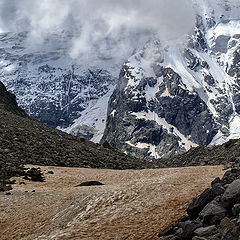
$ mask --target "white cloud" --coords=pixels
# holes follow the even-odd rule
[[[96,45],[99,52],[104,52],[109,47],[106,43],[106,39],[111,39],[112,43],[111,54],[120,54],[129,50],[128,44],[134,44],[127,37],[140,34],[141,36],[150,31],[156,34],[161,38],[166,40],[180,38],[193,28],[194,24],[194,12],[191,6],[191,0],[120,0],[29,0],[0,0],[0,28],[6,31],[30,31],[31,42],[38,42],[44,39],[49,33],[71,28],[74,32],[74,36],[70,53],[73,58],[86,54],[93,54],[96,49]]]

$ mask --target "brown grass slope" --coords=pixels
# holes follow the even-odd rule
[[[131,170],[86,169],[59,167],[40,167],[47,181],[43,182],[33,182],[17,178],[10,196],[0,192],[0,240],[6,240],[49,240],[74,240],[150,240],[157,239],[157,234],[186,214],[185,210],[191,199],[202,192],[205,188],[210,186],[210,182],[216,177],[221,177],[223,173],[221,166],[190,167],[186,168]],[[90,180],[101,181],[105,185],[97,186],[74,187],[79,184]],[[52,170],[55,174],[47,174]],[[19,184],[22,180],[26,184]]]

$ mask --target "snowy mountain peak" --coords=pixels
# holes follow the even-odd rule
[[[1,47],[0,52],[0,77],[9,90],[16,94],[18,102],[29,114],[44,123],[76,135],[81,135],[96,142],[108,140],[111,145],[127,153],[139,156],[168,157],[196,146],[222,143],[228,139],[240,137],[239,123],[240,115],[240,80],[239,76],[240,56],[240,3],[236,0],[199,1],[192,0],[193,8],[196,13],[196,22],[195,26],[185,39],[159,39],[161,34],[146,32],[125,35],[120,37],[117,42],[109,36],[105,39],[99,38],[99,42],[95,42],[89,54],[72,59],[68,53],[79,47],[72,31],[62,31],[49,35],[42,41],[33,44],[29,40],[27,32],[21,33],[8,33],[0,34]],[[72,47],[70,43],[76,43]]]
[[[220,1],[214,4],[209,4],[205,1],[195,1],[195,7],[198,7],[198,14],[196,18],[196,26],[193,33],[189,35],[185,45],[175,41],[166,43],[158,40],[152,40],[146,44],[144,48],[131,57],[123,66],[120,76],[120,81],[115,91],[110,99],[107,123],[103,139],[108,141],[115,147],[138,156],[140,155],[156,157],[169,157],[177,153],[185,151],[198,145],[218,144],[233,138],[239,138],[240,113],[239,108],[240,94],[239,96],[240,84],[239,79],[240,21],[236,13],[240,10],[239,3],[230,6],[228,1]]]

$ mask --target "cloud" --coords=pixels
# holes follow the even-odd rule
[[[71,29],[73,31],[72,46],[69,52],[72,58],[77,58],[82,55],[105,54],[124,54],[130,50],[134,44],[140,41],[139,37],[143,38],[150,33],[154,34],[164,40],[174,39],[178,39],[182,37],[194,27],[194,12],[191,6],[191,0],[120,0],[29,0],[0,0],[0,29],[7,31],[30,31],[31,42],[39,42],[43,41],[45,37],[54,32]]]

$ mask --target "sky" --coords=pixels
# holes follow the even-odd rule
[[[115,48],[114,52],[119,52],[129,48],[132,42],[121,40],[126,39],[130,36],[142,36],[150,32],[156,34],[161,39],[166,41],[170,39],[179,39],[193,29],[195,21],[194,12],[190,4],[191,0],[0,0],[0,31],[11,31],[15,32],[28,31],[31,42],[41,42],[50,34],[54,32],[60,32],[63,30],[71,30],[73,33],[71,48],[69,52],[72,58],[76,58],[80,55],[86,53],[91,53],[96,45],[104,51],[106,47],[106,39],[112,39],[115,44]]]

